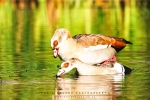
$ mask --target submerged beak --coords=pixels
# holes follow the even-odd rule
[[[55,49],[53,50],[54,54],[55,59],[58,55],[58,49]]]
[[[65,73],[65,70],[64,69],[60,69],[57,74],[56,77],[56,78],[59,77]]]

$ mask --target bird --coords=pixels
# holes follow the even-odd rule
[[[63,61],[69,60],[73,58],[76,58],[80,60],[85,63],[92,65],[94,64],[103,63],[111,61],[116,61],[116,56],[115,58],[116,53],[120,51],[125,47],[126,47],[126,44],[132,44],[131,42],[126,40],[122,38],[107,36],[105,36],[101,34],[78,34],[72,37],[67,29],[63,28],[58,28],[54,33],[51,39],[51,40],[50,44],[54,54],[55,59],[57,57],[58,57]]]
[[[128,74],[133,70],[131,69],[128,67],[127,67],[116,61],[111,61],[106,64],[91,65],[84,63],[77,59],[73,59],[75,58],[71,59],[62,63],[58,72],[56,76],[57,77],[59,77],[66,73],[67,73],[73,69],[76,68],[77,70],[78,75],[99,75],[114,74]]]

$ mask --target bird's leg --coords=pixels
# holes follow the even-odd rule
[[[102,64],[106,64],[111,61],[116,61],[117,60],[116,56],[113,56],[113,57],[109,59],[104,61]]]

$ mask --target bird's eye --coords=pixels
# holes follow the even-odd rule
[[[66,68],[69,66],[69,63],[65,63],[63,67]]]
[[[56,48],[57,44],[58,46],[58,41],[56,39],[53,43],[53,49]]]

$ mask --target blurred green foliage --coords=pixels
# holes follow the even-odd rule
[[[34,99],[48,99],[39,93],[45,93],[47,92],[52,93],[54,89],[54,85],[48,85],[46,82],[50,80],[50,84],[54,84],[55,80],[53,77],[58,70],[56,66],[62,62],[58,59],[53,59],[53,53],[50,47],[50,40],[54,32],[58,28],[65,28],[69,30],[72,35],[84,33],[91,34],[101,34],[118,37],[122,37],[134,43],[134,45],[126,47],[122,52],[118,54],[118,59],[124,63],[129,65],[134,64],[138,61],[147,61],[150,59],[150,55],[149,51],[150,47],[150,34],[150,1],[146,0],[143,1],[141,0],[91,0],[0,0],[0,76],[2,79],[3,85],[0,85],[0,89],[8,89],[0,95],[0,97],[6,100],[10,97],[13,99],[23,98]],[[40,82],[45,81],[43,86],[32,83],[37,83]],[[132,77],[132,80],[139,80],[139,78]],[[135,67],[141,68],[141,63]],[[5,85],[5,83],[10,84],[12,85]],[[49,90],[46,90],[48,86]],[[145,77],[143,75],[141,78]],[[27,96],[32,94],[32,96]]]

